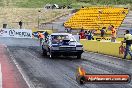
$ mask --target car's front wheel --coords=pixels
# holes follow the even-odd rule
[[[47,51],[45,50],[43,50],[43,55],[46,56],[47,56]]]
[[[50,59],[54,59],[54,56],[52,52],[51,51],[50,49],[49,51],[49,55]]]
[[[77,59],[81,59],[81,54],[79,55],[77,55]]]
[[[49,59],[54,59],[54,56],[51,52],[49,56],[51,58]]]

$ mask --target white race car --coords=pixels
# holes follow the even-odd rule
[[[83,45],[81,44],[77,41],[76,41],[75,37],[71,34],[67,33],[53,33],[48,37],[47,41],[45,41],[42,45],[43,54],[46,55],[47,55],[47,52],[49,52],[49,54],[50,58],[54,58],[54,56],[62,56],[60,55],[67,56],[77,56],[77,59],[81,59],[81,55],[83,52]]]

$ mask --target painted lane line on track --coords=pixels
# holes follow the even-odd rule
[[[1,64],[0,65],[0,88],[2,88],[2,75]]]
[[[11,55],[10,51],[7,47],[6,45],[6,48],[8,52],[10,57],[13,61],[18,70],[22,76],[29,88],[35,88],[35,87],[28,77],[27,76],[21,67],[17,62],[13,56],[14,55]]]

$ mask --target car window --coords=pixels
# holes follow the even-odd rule
[[[51,38],[52,43],[57,43],[61,42],[65,39],[69,39],[70,40],[69,36],[67,35],[52,35]]]
[[[71,42],[76,42],[76,41],[75,37],[71,36],[70,39]]]

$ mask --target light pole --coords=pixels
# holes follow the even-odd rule
[[[41,11],[39,9],[38,12],[38,31],[39,29],[40,19],[40,15]]]

